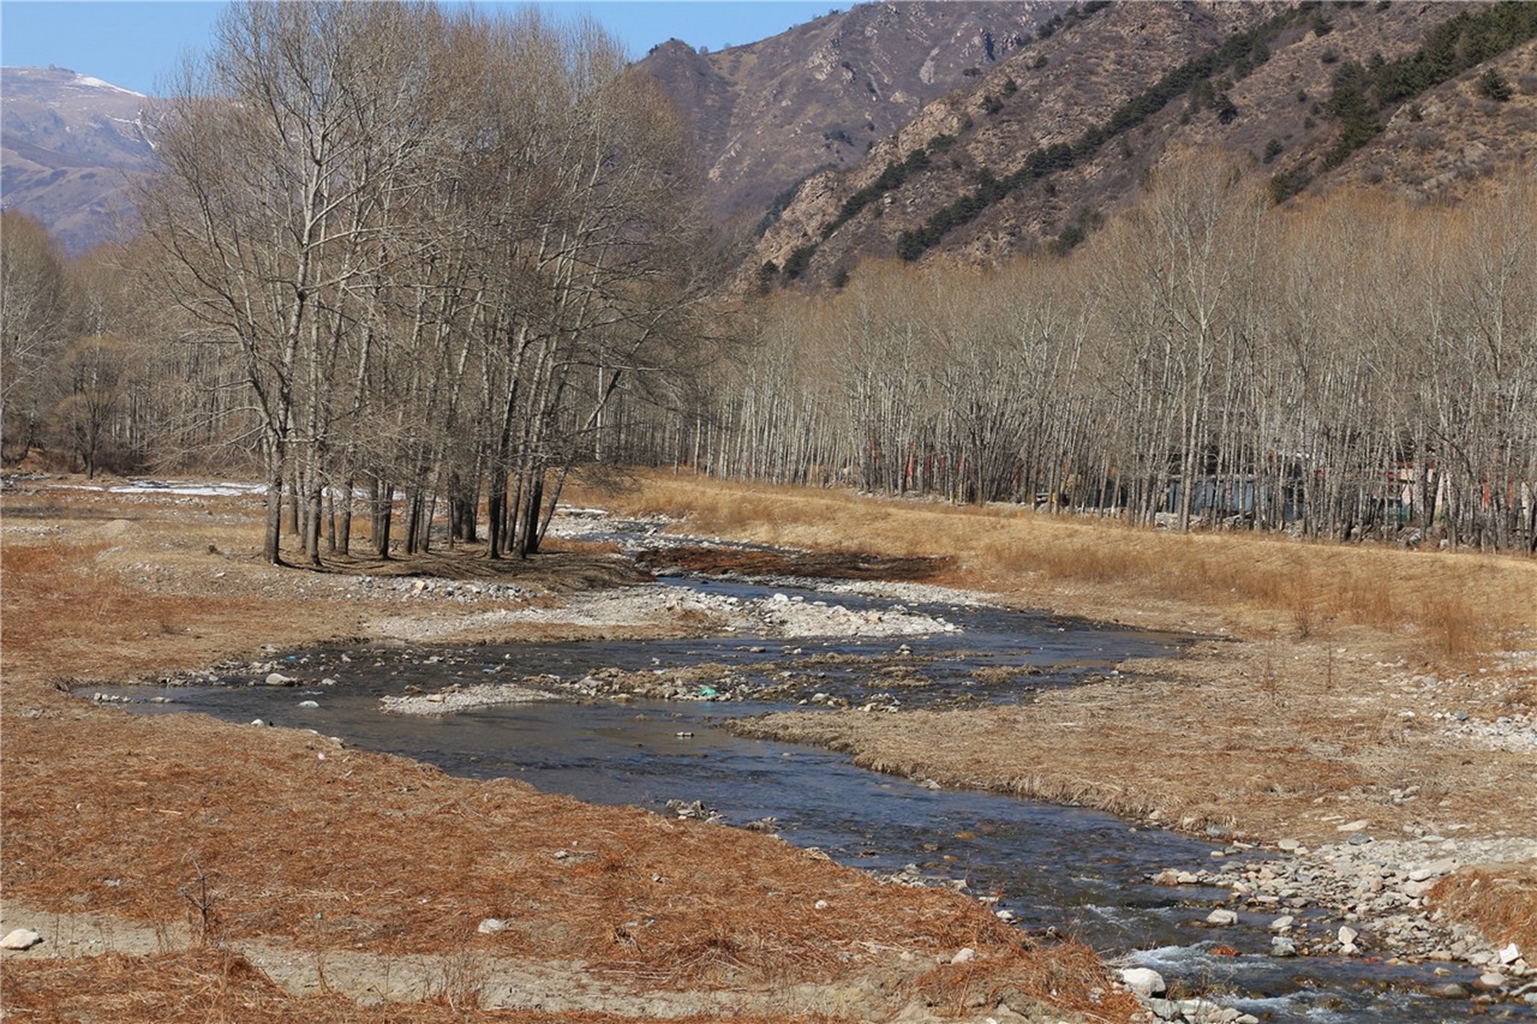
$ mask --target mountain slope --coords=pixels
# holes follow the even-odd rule
[[[892,136],[874,145],[864,165],[847,172],[825,172],[808,181],[756,246],[737,278],[740,291],[796,281],[837,283],[863,259],[877,257],[988,263],[1049,244],[1065,251],[1112,213],[1136,201],[1146,174],[1171,154],[1194,149],[1210,152],[1268,180],[1275,177],[1277,198],[1357,179],[1444,194],[1461,174],[1482,173],[1532,150],[1534,135],[1527,99],[1537,85],[1529,45],[1514,46],[1450,81],[1373,115],[1388,128],[1345,153],[1342,141],[1354,122],[1340,99],[1346,83],[1406,64],[1457,17],[1471,18],[1491,5],[1114,3],[1095,12],[934,103]],[[1507,102],[1433,104],[1441,89],[1468,93],[1469,79],[1497,64],[1512,89]],[[1450,49],[1476,52],[1478,44],[1459,28]],[[1402,122],[1414,105],[1414,143],[1405,145]],[[1421,171],[1443,163],[1455,165],[1450,177]]]
[[[132,212],[131,178],[149,166],[154,156],[143,130],[141,114],[147,98],[63,68],[0,68],[0,90],[4,97],[3,119],[0,123],[0,199],[5,209],[16,209],[43,223],[71,252],[77,253],[116,235],[118,224]]]
[[[817,169],[858,165],[868,145],[913,119],[925,104],[1028,46],[1042,23],[1067,6],[1055,0],[1017,0],[1009,2],[931,2],[868,3],[832,13],[759,42],[706,54],[674,39],[657,47],[635,67],[659,82],[694,131],[711,211],[720,219],[757,219],[780,195]]]

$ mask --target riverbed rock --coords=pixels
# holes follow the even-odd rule
[[[1233,911],[1219,908],[1211,912],[1206,919],[1207,923],[1218,926],[1229,926],[1237,924],[1239,919],[1238,914]]]
[[[1498,951],[1499,963],[1507,965],[1512,964],[1521,959],[1521,953],[1519,944],[1512,942]]]
[[[1131,991],[1141,998],[1146,999],[1161,995],[1166,991],[1166,981],[1158,972],[1148,968],[1127,968],[1120,971],[1122,981]]]
[[[319,708],[318,702],[311,700],[307,700],[299,702],[298,707],[301,708],[310,709]]]
[[[1271,955],[1277,958],[1288,958],[1297,956],[1298,952],[1295,942],[1290,937],[1278,935],[1272,938]]]
[[[0,949],[15,950],[26,950],[40,944],[43,940],[40,934],[30,929],[24,928],[16,928],[0,939]]]

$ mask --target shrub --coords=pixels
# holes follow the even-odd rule
[[[1478,78],[1476,88],[1479,95],[1498,102],[1506,102],[1513,96],[1513,90],[1509,82],[1498,68],[1490,67]]]

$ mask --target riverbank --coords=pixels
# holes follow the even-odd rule
[[[898,559],[945,555],[929,581],[990,592],[1007,603],[1198,636],[1182,658],[1131,661],[1088,685],[1042,692],[1026,705],[961,710],[774,714],[738,725],[742,733],[845,750],[865,767],[940,783],[1102,808],[1132,819],[1275,852],[1282,861],[1296,861],[1298,848],[1347,851],[1342,858],[1304,853],[1310,906],[1327,908],[1343,926],[1382,921],[1371,940],[1386,954],[1494,956],[1505,982],[1490,988],[1524,999],[1537,933],[1537,772],[1537,564],[1527,559],[1309,543],[1243,534],[1170,535],[1003,509],[958,509],[919,502],[881,502],[845,495],[654,476],[614,506],[636,515],[667,507],[688,518],[682,532],[827,550],[856,549]],[[1228,878],[1236,897],[1301,898],[1294,885],[1263,891],[1254,878]],[[1427,857],[1417,845],[1462,844],[1458,855]],[[1450,865],[1424,876],[1426,860]],[[1513,944],[1520,955],[1497,962]]]
[[[653,1020],[1127,1020],[1137,1005],[1084,945],[1021,935],[976,901],[947,890],[892,885],[754,833],[541,794],[518,782],[459,780],[404,759],[357,751],[310,731],[230,725],[195,716],[140,718],[69,695],[63,689],[176,677],[234,657],[263,664],[308,645],[366,639],[377,643],[472,642],[478,639],[690,634],[712,624],[664,606],[626,620],[595,614],[583,595],[647,577],[602,544],[574,544],[528,563],[492,563],[462,550],[397,563],[335,558],[324,572],[275,569],[258,561],[260,500],[246,492],[104,491],[74,480],[32,480],[3,494],[3,688],[0,693],[3,830],[1,930],[29,949],[3,952],[3,999],[10,1018],[337,1020]]]
[[[525,1006],[536,987],[509,982],[534,964],[599,964],[633,939],[649,967],[620,968],[618,1014],[791,1015],[836,1004],[834,1019],[1000,1015],[1029,992],[1109,1020],[1131,1009],[1079,946],[1018,949],[1019,937],[967,899],[919,912],[925,933],[885,886],[854,901],[816,896],[804,917],[764,903],[735,853],[705,880],[722,899],[707,931],[642,872],[555,882],[575,904],[523,892],[522,912],[551,923],[533,934],[530,956],[508,956],[477,930],[482,919],[505,920],[489,876],[428,869],[466,841],[456,828],[486,791],[476,782],[451,795],[414,783],[418,765],[323,745],[272,762],[267,738],[287,731],[142,723],[55,693],[52,682],[109,683],[192,674],[232,656],[281,676],[280,652],[349,638],[398,645],[502,638],[651,637],[779,628],[782,636],[888,628],[845,609],[772,600],[757,608],[622,588],[648,576],[578,516],[547,558],[495,565],[470,552],[443,552],[405,563],[336,558],[326,572],[275,570],[254,559],[258,505],[252,497],[109,492],[41,484],[5,495],[4,926],[61,921],[43,953],[63,952],[82,912],[158,934],[203,936],[200,889],[216,856],[217,948],[245,959],[222,966],[227,990],[263,1006],[265,988],[228,983],[232,975],[282,981],[276,999],[331,998],[340,1009],[283,1009],[345,1020],[386,988],[409,999]],[[1350,549],[1221,536],[1173,538],[1026,516],[653,478],[632,494],[587,497],[639,515],[668,504],[694,517],[668,535],[660,518],[643,563],[654,569],[846,579],[822,589],[877,589],[913,602],[993,600],[1194,636],[1184,658],[1128,660],[1079,687],[1038,693],[1028,705],[924,711],[877,709],[761,718],[742,729],[851,751],[861,765],[931,781],[1083,804],[1274,856],[1265,868],[1189,872],[1194,882],[1228,889],[1234,914],[1298,919],[1277,933],[1304,952],[1338,953],[1342,926],[1358,933],[1357,955],[1477,959],[1502,979],[1464,997],[1526,999],[1534,923],[1532,716],[1537,644],[1521,618],[1534,567],[1519,560]],[[492,834],[530,836],[529,864],[572,847],[574,803],[525,792],[489,819]],[[87,967],[39,966],[37,952],[6,955],[7,999],[105,999],[78,984]],[[582,931],[571,914],[618,898],[651,920],[657,899],[672,909],[677,945],[642,943],[626,922]],[[272,964],[272,907],[307,907],[319,894],[318,921],[348,920],[348,926],[313,926],[285,969]],[[156,945],[172,996],[208,982],[214,962],[171,938]],[[618,839],[602,862],[631,863],[644,816],[581,826]],[[1129,585],[1119,555],[1133,567],[1181,557],[1211,574],[1202,586],[1189,565]],[[450,908],[435,932],[407,908],[363,900],[380,892]],[[803,544],[805,553],[699,543],[699,532],[727,540]],[[383,835],[409,852],[381,861],[350,852]],[[603,677],[586,696],[613,696],[657,681]],[[698,1000],[649,1004],[658,976]],[[795,978],[818,993],[803,1005],[771,996]],[[940,629],[938,620],[916,616],[888,636]],[[701,854],[661,839],[658,863]],[[1279,568],[1308,583],[1287,593],[1266,575]],[[966,997],[936,999],[925,985],[959,983]],[[1075,982],[1041,983],[1062,955]],[[1368,621],[1387,607],[1405,615],[1393,630]],[[719,967],[705,976],[677,975],[677,962]],[[1337,604],[1347,592],[1377,611],[1356,613]],[[1238,585],[1231,563],[1249,565],[1253,579]],[[274,789],[269,780],[292,776],[308,785]],[[550,835],[527,830],[540,815],[552,822]],[[390,988],[416,963],[414,987]],[[1425,616],[1439,607],[1455,630]]]

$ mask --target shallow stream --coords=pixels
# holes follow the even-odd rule
[[[719,726],[721,718],[782,709],[820,694],[858,704],[876,694],[890,694],[901,706],[1028,700],[1033,687],[1069,685],[1131,657],[1166,654],[1175,638],[983,606],[908,604],[906,609],[942,618],[956,629],[924,636],[788,640],[736,636],[714,639],[313,650],[278,658],[281,671],[302,681],[297,688],[250,685],[261,673],[247,666],[208,685],[171,687],[149,703],[142,687],[113,691],[144,712],[200,711],[230,720],[312,728],[354,746],[411,756],[467,777],[509,776],[593,802],[636,805],[667,813],[667,801],[701,802],[735,826],[773,817],[773,829],[791,843],[823,849],[836,860],[887,875],[907,870],[935,884],[958,880],[1029,929],[1073,932],[1109,957],[1158,970],[1171,982],[1266,1020],[1418,1022],[1466,1019],[1474,1007],[1422,994],[1427,987],[1477,979],[1470,968],[1374,964],[1343,958],[1275,959],[1270,954],[1269,915],[1243,914],[1237,927],[1211,928],[1203,918],[1229,895],[1221,889],[1152,886],[1146,879],[1165,868],[1196,870],[1212,865],[1215,846],[1163,831],[1138,828],[1107,814],[983,793],[945,791],[855,768],[843,754],[734,736]],[[385,714],[379,698],[462,683],[545,675],[569,684],[603,668],[659,673],[705,664],[724,665],[732,687],[689,684],[734,700],[547,701],[500,705],[435,718]],[[749,599],[825,601],[859,609],[898,607],[896,599],[682,577],[662,583]],[[880,671],[896,665],[899,689]]]

